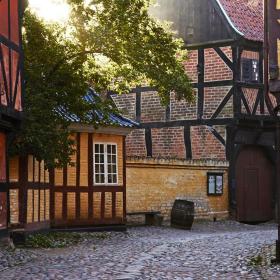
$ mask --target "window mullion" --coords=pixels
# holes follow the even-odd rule
[[[215,176],[215,196],[217,193],[217,176]]]
[[[104,144],[104,171],[105,183],[107,186],[108,182],[108,171],[107,156],[107,144]]]

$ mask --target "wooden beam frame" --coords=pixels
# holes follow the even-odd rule
[[[153,155],[152,140],[152,132],[150,127],[146,127],[145,130],[145,137],[146,147],[147,155],[148,157],[152,157]]]
[[[78,132],[76,135],[76,187],[79,188],[80,186],[80,151],[81,153],[80,148],[81,134]],[[80,219],[80,211],[81,207],[80,202],[81,204],[80,197],[80,193],[77,193],[75,198],[76,200],[75,205],[76,203],[76,218]]]
[[[187,120],[183,120],[164,122],[165,121],[155,122],[144,123],[140,124],[139,130],[140,129],[146,129],[161,128],[178,127],[191,126],[208,125],[210,126],[215,125],[225,125],[230,124],[235,122],[236,121],[232,118],[223,118],[219,119],[203,119],[197,120],[199,119]]]
[[[221,112],[224,108],[225,106],[233,95],[234,91],[233,92],[233,88],[231,88],[222,101],[214,113],[211,117],[211,119],[216,119]]]
[[[240,90],[242,86],[241,87],[240,80],[241,77],[240,74],[241,56],[242,50],[243,49],[238,46],[236,47],[232,47],[233,67],[233,78],[234,84],[233,88],[234,92],[233,104],[234,112],[234,117],[238,117],[241,113],[241,94]]]
[[[203,48],[199,48],[198,51],[198,83],[197,87],[198,91],[198,100],[197,117],[198,119],[202,119],[204,111],[204,90],[205,86],[204,85],[205,63],[204,50]]]
[[[214,49],[215,51],[219,56],[232,71],[233,69],[233,64],[232,62],[219,47],[215,47]]]
[[[190,126],[184,126],[184,142],[186,154],[186,159],[192,159],[192,150],[191,135],[191,131]]]
[[[220,143],[225,147],[226,147],[226,142],[225,140],[215,128],[211,126],[206,126],[210,132],[214,135],[217,140],[219,140]]]
[[[88,211],[89,209],[88,215],[89,219],[92,219],[93,217],[93,189],[94,175],[93,156],[94,156],[93,151],[93,133],[89,133],[88,136],[88,186],[89,190],[88,195]]]

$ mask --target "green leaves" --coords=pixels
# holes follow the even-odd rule
[[[186,52],[182,50],[183,42],[178,39],[174,39],[172,31],[166,29],[165,25],[159,23],[150,17],[148,11],[151,0],[67,0],[72,9],[71,19],[67,27],[56,25],[49,25],[37,19],[28,9],[25,14],[24,25],[25,75],[26,82],[25,119],[23,123],[23,129],[17,137],[16,152],[25,153],[32,152],[38,158],[44,159],[49,166],[62,166],[68,163],[73,152],[73,143],[69,139],[68,122],[54,109],[62,105],[70,113],[76,114],[82,121],[97,126],[100,120],[89,120],[85,114],[90,110],[82,98],[89,86],[93,87],[97,92],[103,93],[109,90],[124,94],[137,85],[150,84],[157,89],[163,104],[168,103],[170,92],[176,92],[177,97],[192,101],[192,90],[190,81],[185,72],[182,62],[186,57]],[[107,102],[102,102],[95,106],[106,113],[112,110],[112,105]]]
[[[108,87],[103,90],[109,89],[117,91],[124,90],[124,85],[126,85],[126,89],[133,87],[136,83],[141,84],[141,80],[150,83],[157,88],[163,103],[167,103],[169,99],[169,93],[174,90],[179,98],[184,98],[191,102],[192,98],[192,92],[190,81],[186,75],[183,67],[182,62],[186,57],[186,51],[182,51],[183,45],[183,41],[178,39],[174,39],[172,31],[166,30],[166,26],[160,24],[149,16],[148,9],[151,1],[145,0],[103,0],[87,1],[91,3],[87,5],[82,1],[77,1],[67,0],[73,6],[72,15],[73,33],[76,37],[83,38],[82,44],[87,49],[92,49],[106,57],[109,60],[105,67],[111,66],[110,70],[115,74],[113,85],[112,80],[108,80]],[[82,23],[87,28],[81,28],[77,22]],[[99,83],[93,79],[93,83]]]

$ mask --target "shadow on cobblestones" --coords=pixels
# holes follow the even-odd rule
[[[108,279],[163,279],[222,279],[280,279],[278,270],[269,266],[263,268],[266,274],[257,267],[250,265],[250,260],[259,254],[267,246],[271,246],[275,241],[277,234],[276,226],[272,224],[266,224],[254,226],[240,224],[234,221],[214,222],[196,222],[191,232],[167,227],[145,227],[129,228],[127,233],[110,233],[110,238],[103,240],[92,240],[67,249],[33,250],[35,256],[32,261],[19,266],[12,267],[0,273],[0,279],[45,280],[67,279],[72,280],[100,279],[104,280]]]

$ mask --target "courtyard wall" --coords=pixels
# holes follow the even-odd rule
[[[186,199],[195,202],[195,219],[223,219],[227,218],[229,213],[228,196],[228,164],[226,161],[200,160],[193,161],[180,160],[144,158],[128,158],[127,163],[127,212],[160,211],[166,221],[170,220],[171,210],[175,199]],[[223,184],[223,195],[211,196],[207,195],[207,172],[218,172],[223,174],[224,181]],[[128,222],[139,222],[144,217],[128,216]]]

